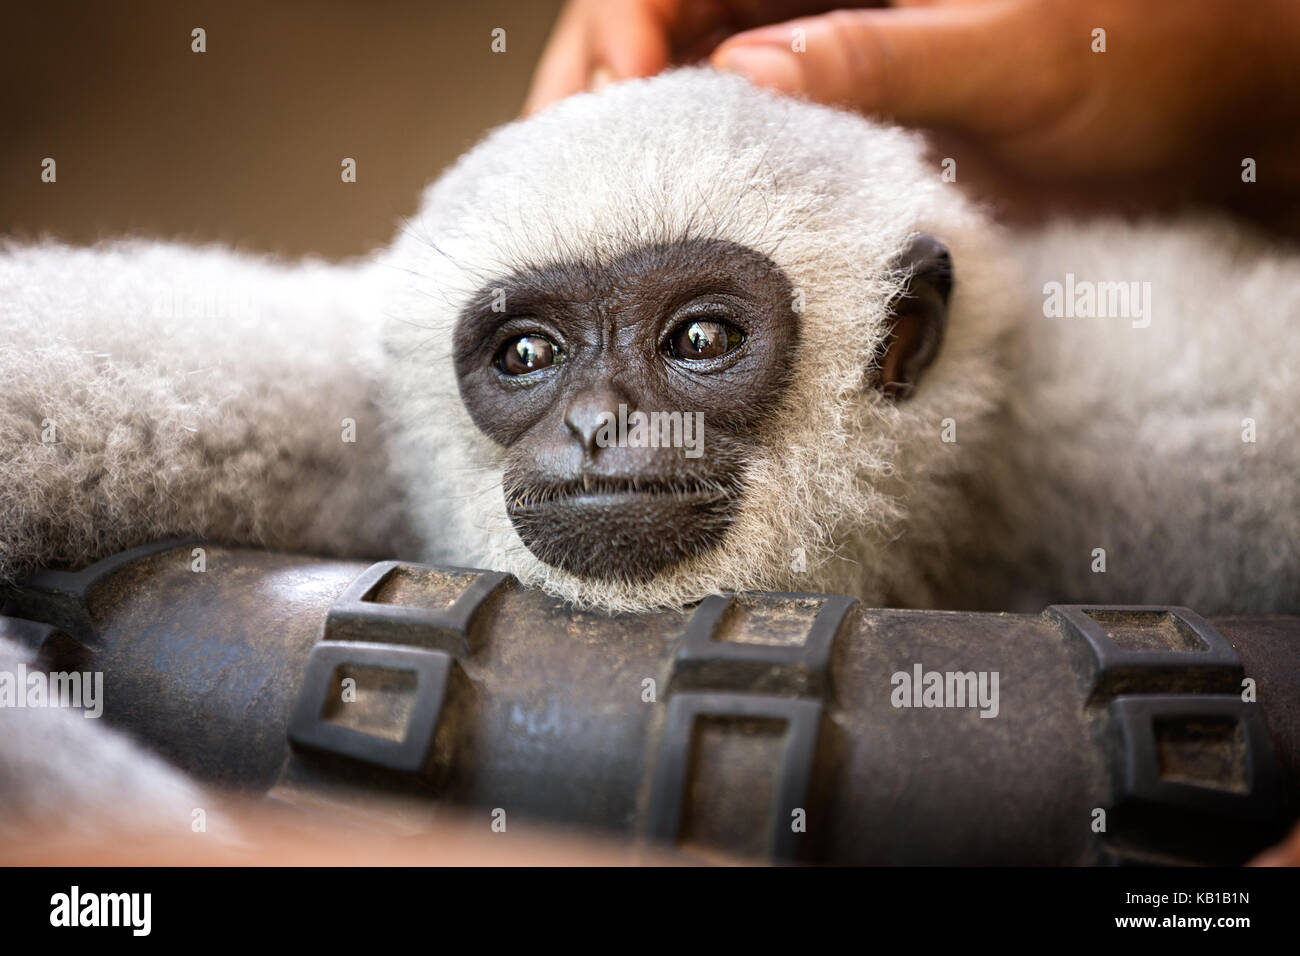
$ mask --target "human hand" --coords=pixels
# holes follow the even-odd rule
[[[678,0],[575,0],[566,8],[538,70],[527,108],[531,112],[560,97],[607,81],[645,75],[707,55],[713,65],[744,74],[761,86],[935,131],[941,155],[958,156],[964,182],[987,194],[1032,208],[1046,196],[1069,203],[1069,193],[1141,205],[1182,198],[1277,201],[1280,194],[1300,198],[1300,75],[1300,7],[1284,0],[1260,0],[1246,9],[1231,0],[1157,0],[1139,5],[1123,0],[907,0],[891,8],[841,10],[772,24],[792,10],[807,14],[826,5],[761,0],[695,3]],[[1268,187],[1240,196],[1244,157],[1268,170]]]
[[[555,25],[533,79],[523,113],[530,114],[561,98],[614,81],[653,75],[670,66],[699,62],[706,58],[722,41],[742,31],[791,17],[830,10],[835,4],[810,0],[570,0]]]

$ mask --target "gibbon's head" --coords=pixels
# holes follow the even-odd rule
[[[967,207],[912,134],[754,89],[741,79],[704,70],[685,70],[576,97],[492,133],[430,188],[416,217],[383,259],[392,274],[386,339],[397,455],[430,559],[500,568],[570,601],[617,611],[685,604],[722,589],[839,590],[879,602],[916,597],[962,519],[961,479],[1000,391],[997,354],[1006,284],[990,227]],[[942,441],[945,418],[955,421],[957,443]]]

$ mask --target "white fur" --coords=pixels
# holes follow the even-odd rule
[[[1143,329],[1122,318],[1044,318],[1041,294],[1023,321],[1026,351],[1009,392],[1011,419],[1004,448],[1014,464],[999,498],[1014,505],[1016,554],[1031,597],[1082,601],[1186,604],[1207,614],[1300,612],[1300,368],[1300,258],[1225,220],[1186,219],[1176,223],[1058,223],[1017,237],[1012,252],[1032,292],[1072,271],[1079,278],[1151,282],[1151,325]],[[1106,574],[1090,571],[1095,547],[1107,551]],[[1243,419],[1255,420],[1256,442],[1243,442]]]
[[[372,286],[375,266],[282,265],[218,249],[126,241],[85,250],[52,244],[4,249],[0,261],[0,581],[51,562],[76,565],[161,536],[190,532],[229,542],[380,556],[392,547],[402,508],[390,471],[375,403],[375,331],[383,319]],[[356,443],[343,442],[344,418],[356,420]]]

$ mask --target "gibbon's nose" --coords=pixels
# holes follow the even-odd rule
[[[607,422],[617,422],[621,405],[629,406],[627,397],[608,384],[584,388],[571,400],[564,414],[564,423],[583,449],[585,457],[589,459],[596,455],[602,426]],[[615,426],[611,426],[606,432],[613,434]],[[626,412],[632,411],[628,406]]]

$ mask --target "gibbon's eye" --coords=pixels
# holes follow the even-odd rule
[[[666,343],[668,351],[673,357],[690,360],[706,360],[720,357],[733,351],[744,342],[744,335],[731,324],[713,320],[694,320],[683,323],[674,329]]]
[[[562,360],[562,353],[554,343],[545,337],[537,334],[525,334],[513,338],[505,343],[498,354],[496,362],[498,368],[506,375],[515,376],[526,375],[559,364]]]

